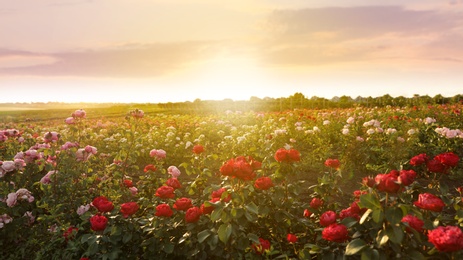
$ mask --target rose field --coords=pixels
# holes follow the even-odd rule
[[[204,114],[147,113],[134,107],[124,112],[126,116],[93,116],[88,109],[68,110],[67,116],[46,120],[0,120],[0,259],[346,259],[463,259],[463,162],[463,108],[461,104],[338,108],[324,109],[291,109],[279,112],[248,112],[232,111]]]

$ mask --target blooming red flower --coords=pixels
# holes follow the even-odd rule
[[[173,211],[172,210],[168,204],[158,204],[160,205],[156,206],[156,211],[155,215],[159,217],[171,217],[173,215]]]
[[[81,257],[83,258],[80,258],[80,260],[90,260],[90,258],[85,257]]]
[[[340,243],[345,241],[349,238],[348,233],[347,227],[344,225],[335,223],[323,229],[322,234],[322,238],[328,241],[336,242]]]
[[[359,213],[358,215],[359,209],[357,212],[358,207],[357,205],[357,208],[350,207],[342,210],[341,211],[339,215],[339,218],[342,220],[348,217],[350,217],[357,220],[357,221],[361,219],[360,218]]]
[[[132,180],[126,179],[123,180],[124,185],[128,188],[133,187],[133,183]]]
[[[296,243],[298,241],[298,237],[296,235],[292,234],[288,233],[290,234],[287,234],[287,241],[290,243]]]
[[[194,223],[198,221],[199,221],[201,214],[202,214],[200,208],[196,207],[192,207],[188,209],[185,214],[185,221],[188,223]]]
[[[310,203],[310,207],[314,209],[316,209],[320,208],[323,204],[323,200],[322,200],[319,198],[313,198]]]
[[[198,154],[202,153],[204,152],[204,148],[203,146],[198,144],[199,145],[195,145],[193,148],[193,153]]]
[[[162,187],[158,188],[155,195],[160,198],[164,199],[173,198],[175,197],[174,190],[174,188],[169,186],[160,186]]]
[[[120,212],[122,213],[124,218],[126,218],[131,215],[135,214],[138,210],[139,209],[139,205],[135,202],[126,202],[128,203],[123,203],[121,206]]]
[[[156,167],[152,164],[149,164],[144,167],[144,171],[145,173],[149,171],[154,171],[152,172],[156,171]]]
[[[438,197],[432,194],[428,193],[421,193],[423,194],[419,194],[418,201],[414,202],[414,205],[422,209],[428,210],[436,212],[441,212],[443,209],[445,205],[443,201]]]
[[[426,164],[428,171],[436,173],[444,173],[444,175],[447,171],[447,167],[438,160],[437,159],[433,159],[429,161]]]
[[[440,226],[435,229],[428,232],[428,240],[435,246],[438,251],[443,252],[451,252],[458,251],[463,249],[463,233],[458,226],[448,226],[444,227]]]
[[[368,187],[373,188],[376,184],[375,178],[374,178],[370,176],[366,177],[365,176],[362,180],[362,184]]]
[[[290,162],[299,162],[300,160],[300,152],[298,150],[294,149],[289,149],[288,152],[287,158],[288,157]]]
[[[224,202],[229,202],[231,199],[231,194],[228,194],[228,191],[224,188],[220,188],[217,190],[212,192],[211,197],[212,198],[217,198],[223,201]],[[225,197],[224,193],[227,194],[226,197]],[[221,197],[224,196],[223,198]]]
[[[261,190],[266,190],[274,186],[271,178],[269,177],[261,177],[255,180],[254,187]]]
[[[275,160],[279,162],[286,162],[290,163],[292,162],[296,162],[300,161],[300,153],[298,150],[294,149],[289,149],[281,148],[277,150],[274,155]]]
[[[181,188],[181,185],[177,178],[170,178],[166,181],[166,185],[171,187],[175,189],[177,189]]]
[[[74,227],[70,226],[72,227],[70,227],[63,233],[63,237],[64,237],[67,242],[68,240],[73,238],[74,236],[73,231],[78,232],[78,228]]]
[[[375,181],[377,185],[376,188],[380,191],[390,193],[396,193],[401,189],[400,184],[398,184],[398,178],[399,174],[398,171],[394,170],[386,174],[379,174],[375,177]]]
[[[458,164],[459,159],[458,155],[457,155],[452,152],[445,152],[447,153],[442,153],[436,156],[434,159],[438,161],[442,164],[446,166],[453,167],[457,166]]]
[[[410,233],[412,232],[411,228],[412,229],[416,230],[417,232],[421,232],[423,231],[424,221],[415,216],[409,214],[405,216],[404,216],[401,221],[403,223],[407,223],[409,227],[406,227],[406,231]]]
[[[216,208],[213,206],[206,206],[205,203],[203,203],[200,208],[203,215],[207,215],[212,213],[212,211]],[[214,198],[209,201],[209,202],[214,203],[218,202],[219,200],[220,202],[220,198]]]
[[[271,245],[269,241],[262,238],[259,238],[259,243],[256,243],[252,244],[252,248],[256,254],[262,255],[265,251],[270,249]]]
[[[105,216],[99,215],[95,215],[90,218],[91,229],[95,231],[101,231],[105,229],[107,225],[108,220]]]
[[[177,210],[185,211],[190,208],[193,207],[192,202],[189,198],[186,198],[185,197],[177,199],[173,207]]]
[[[325,211],[320,217],[320,225],[324,226],[325,227],[330,225],[336,222],[336,217],[337,219],[336,213],[333,211]]]
[[[222,175],[240,179],[243,180],[250,180],[254,179],[256,175],[254,172],[255,169],[253,167],[250,163],[252,162],[249,157],[247,158],[243,156],[238,156],[240,157],[233,158],[229,160],[222,165],[219,171],[223,174]]]
[[[414,166],[418,166],[426,163],[429,159],[429,157],[424,153],[417,155],[411,158],[410,160],[410,164]]]
[[[337,159],[327,159],[324,164],[326,166],[331,168],[338,169],[340,166],[340,161]]]
[[[361,195],[369,193],[367,191],[355,190],[353,193],[354,197],[357,199],[359,199]]]
[[[311,213],[308,209],[305,209],[303,213],[303,216],[307,218],[311,216],[312,215],[312,211]]]
[[[408,186],[412,183],[413,183],[416,177],[416,172],[412,170],[401,170],[398,178],[398,182],[404,185],[404,186]]]
[[[114,206],[112,202],[108,200],[105,196],[99,196],[94,199],[92,203],[98,210],[100,212],[109,212],[113,210],[114,208]]]

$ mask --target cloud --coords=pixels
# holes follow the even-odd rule
[[[0,67],[0,75],[26,75],[49,76],[104,77],[111,78],[152,77],[156,77],[175,72],[182,69],[186,68],[196,62],[207,59],[217,51],[217,46],[211,42],[181,42],[177,43],[166,43],[139,45],[137,44],[125,45],[106,49],[56,53],[49,54],[46,56],[54,59],[54,63],[39,64],[28,66],[8,66],[4,64],[3,68]],[[45,56],[40,54],[17,51],[4,51],[4,57],[7,53],[11,56],[15,54],[24,57]],[[3,53],[0,49],[0,59]]]
[[[447,59],[457,54],[463,54],[461,44],[455,41],[463,24],[463,16],[457,12],[446,12],[435,10],[411,10],[396,6],[358,6],[356,7],[339,7],[313,8],[290,10],[277,10],[272,13],[264,25],[267,34],[265,40],[262,44],[262,60],[266,63],[276,65],[307,66],[359,61],[402,58],[407,59]],[[438,42],[453,47],[433,54],[428,51],[436,50]]]

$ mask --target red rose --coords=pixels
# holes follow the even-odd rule
[[[310,203],[310,207],[314,209],[316,209],[320,208],[323,204],[323,200],[322,200],[318,198],[313,198]]]
[[[188,209],[185,214],[185,221],[188,223],[194,223],[200,220],[201,212],[200,208],[196,207],[192,207]]]
[[[320,225],[324,226],[325,227],[330,225],[336,222],[336,217],[337,219],[336,213],[333,211],[325,211],[320,217]]]
[[[204,148],[203,146],[198,144],[199,145],[195,145],[193,148],[193,153],[198,154],[202,153],[204,152]]]
[[[179,210],[185,211],[190,208],[193,207],[192,202],[189,198],[180,198],[178,199],[177,199],[173,207],[177,210],[181,211]]]
[[[375,177],[375,181],[377,185],[377,189],[380,191],[390,193],[396,193],[401,189],[400,184],[396,183],[398,182],[398,172],[396,171],[391,171],[390,173],[384,174],[379,174]]]
[[[98,211],[103,213],[112,211],[114,208],[114,206],[112,202],[108,200],[105,196],[99,196],[94,199],[92,203],[98,210]]]
[[[288,152],[288,157],[291,162],[299,162],[300,160],[300,152],[298,150],[294,149],[290,149]]]
[[[70,227],[63,233],[63,237],[64,237],[67,242],[68,240],[73,238],[74,236],[74,234],[78,232],[78,228],[74,227],[70,226],[72,227]]]
[[[158,188],[155,195],[160,198],[164,199],[173,198],[175,197],[174,190],[175,189],[169,186],[160,186],[162,187]]]
[[[428,234],[428,240],[435,246],[438,251],[443,252],[453,252],[458,251],[463,249],[463,233],[459,227],[455,226],[448,226],[444,227],[440,226],[435,229],[430,231]]]
[[[290,149],[288,150],[284,148],[279,148],[275,153],[274,157],[276,161],[281,162],[288,162],[288,163],[292,162],[296,162],[300,161],[300,154],[298,150],[294,149]]]
[[[105,216],[99,215],[95,215],[90,218],[91,229],[95,231],[101,231],[105,229],[107,225],[108,220]]]
[[[85,257],[81,257],[83,258],[80,258],[80,260],[90,260],[90,258]]]
[[[341,210],[340,215],[339,213],[339,218],[342,220],[349,217],[357,220],[358,221],[360,220],[360,216],[359,215],[357,211],[356,213],[356,208],[348,207],[350,208],[348,208]]]
[[[442,164],[446,166],[453,167],[457,166],[458,164],[459,159],[458,155],[457,155],[452,152],[446,152],[448,153],[443,153],[436,156],[434,159],[438,161]]]
[[[307,218],[311,216],[313,214],[307,209],[305,209],[303,213],[303,216]]]
[[[181,185],[177,178],[170,178],[166,181],[166,185],[171,187],[175,189],[177,189],[181,188]]]
[[[416,172],[412,170],[401,170],[398,178],[398,182],[404,185],[404,186],[408,186],[412,183],[413,183],[416,177]]]
[[[436,173],[444,173],[444,175],[447,171],[447,167],[438,160],[434,159],[429,161],[426,164],[428,171]]]
[[[124,180],[123,181],[124,185],[128,188],[133,187],[133,182],[130,180],[126,179]]]
[[[287,241],[290,243],[296,243],[298,241],[298,237],[296,235],[292,234],[287,234]]]
[[[212,213],[212,211],[216,208],[213,206],[206,206],[205,203],[203,203],[200,208],[203,215],[207,215]],[[214,198],[209,201],[209,202],[214,203],[218,202],[219,200],[220,202],[220,198]]]
[[[328,241],[336,242],[340,243],[345,241],[349,238],[348,235],[348,231],[346,226],[342,224],[339,224],[335,223],[323,229],[322,234],[322,238]]]
[[[157,206],[156,207],[156,211],[155,215],[159,217],[171,217],[173,214],[173,212],[168,204],[161,204]]]
[[[254,184],[254,187],[261,190],[266,190],[274,186],[271,178],[269,177],[261,177],[257,179]]]
[[[135,202],[129,202],[127,203],[123,203],[121,206],[120,212],[122,213],[124,218],[126,218],[131,215],[132,215],[138,211],[139,207],[139,205]]]
[[[362,184],[368,187],[373,188],[376,184],[375,178],[371,177],[371,176],[367,177],[364,177],[362,180]]]
[[[259,242],[258,244],[256,243],[252,244],[252,248],[256,254],[262,255],[265,251],[270,249],[271,245],[269,241],[262,238],[259,238]]]
[[[445,205],[443,201],[438,197],[432,194],[428,193],[421,193],[423,194],[419,194],[418,201],[414,202],[414,205],[422,209],[428,210],[436,212],[441,212],[443,209]]]
[[[156,167],[152,164],[149,164],[144,167],[144,171],[145,173],[149,171],[154,171],[152,172],[156,171]]]
[[[406,227],[406,231],[410,233],[412,233],[411,228],[417,231],[417,232],[421,232],[423,231],[424,221],[415,216],[409,214],[405,216],[404,216],[401,221],[403,223],[407,223],[409,227]]]
[[[222,200],[224,202],[229,202],[231,199],[231,194],[228,194],[228,191],[224,188],[220,188],[217,190],[212,192],[211,197],[212,198],[218,198]],[[224,196],[223,198],[221,197]]]
[[[247,158],[243,156],[238,156],[240,157],[233,158],[229,160],[222,165],[220,169],[221,174],[225,176],[228,176],[241,179],[242,180],[250,180],[254,179],[256,175],[255,175],[254,171],[256,166],[253,167],[251,164],[253,161],[251,157]],[[247,160],[250,159],[250,161]]]
[[[411,158],[410,160],[410,164],[414,166],[418,166],[423,164],[427,162],[429,160],[428,156],[424,153],[417,155]]]
[[[324,164],[326,166],[331,168],[338,169],[340,166],[340,161],[337,159],[327,159]]]
[[[281,162],[286,161],[287,155],[287,150],[285,148],[282,148],[278,149],[275,153],[274,157],[276,161]]]

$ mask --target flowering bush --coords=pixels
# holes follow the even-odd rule
[[[0,240],[2,260],[31,258],[30,251],[36,259],[167,259],[184,258],[215,259],[259,259],[263,258],[334,259],[348,256],[365,259],[394,258],[463,258],[462,231],[460,225],[463,221],[462,196],[461,139],[458,131],[461,120],[450,112],[461,107],[423,107],[420,111],[405,108],[317,110],[297,110],[278,113],[232,113],[204,116],[178,115],[147,115],[140,109],[131,110],[125,118],[95,119],[83,110],[77,110],[64,122],[31,125],[2,123],[0,133]]]

